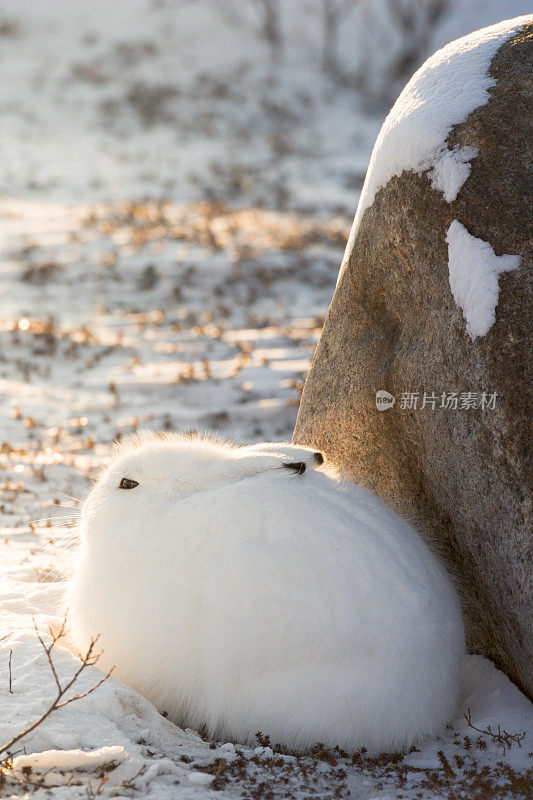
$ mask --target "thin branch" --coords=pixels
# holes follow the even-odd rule
[[[83,698],[87,696],[93,692],[109,678],[114,670],[114,665],[108,671],[98,682],[89,689],[81,693],[79,693],[66,700],[61,702],[56,705],[56,708],[60,708],[67,705],[72,702]]]
[[[503,748],[503,755],[505,756],[506,750],[511,748],[513,744],[517,744],[520,749],[521,747],[521,743],[526,735],[525,731],[513,734],[508,732],[499,725],[497,732],[493,731],[490,725],[485,729],[481,729],[472,724],[471,717],[471,711],[469,707],[464,715],[469,727],[481,734],[491,737],[492,741],[496,743]]]
[[[9,663],[8,667],[9,671],[9,693],[13,695],[12,682],[12,657],[13,653],[12,649],[10,649],[9,654]]]
[[[81,664],[67,683],[63,685],[60,680],[52,658],[52,651],[57,642],[65,635],[66,625],[66,614],[59,632],[54,633],[50,627],[49,632],[51,644],[45,645],[34,619],[34,625],[37,637],[44,651],[57,688],[57,694],[48,707],[37,720],[0,747],[0,754],[9,751],[15,743],[27,735],[40,725],[52,712],[77,700],[84,698],[96,690],[109,678],[113,671],[113,667],[99,680],[90,688],[69,698],[63,699],[65,695],[77,680],[83,671],[88,667],[95,666],[103,652],[95,652],[95,646],[99,637],[91,639],[86,653],[81,658]],[[11,684],[11,671],[10,673],[10,686]]]
[[[51,650],[61,636],[61,632],[56,638],[49,628],[49,632],[51,639],[51,644],[47,648],[40,634],[34,617],[32,616],[33,625],[38,639],[47,657],[58,691],[58,693],[61,689],[61,685],[54,665],[50,655]]]

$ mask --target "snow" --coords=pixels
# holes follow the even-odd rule
[[[431,184],[434,189],[442,192],[445,201],[449,203],[455,200],[460,189],[470,174],[471,168],[470,161],[478,155],[478,148],[467,146],[460,147],[456,146],[451,150],[446,149],[435,160],[432,168],[427,175],[431,180]]]
[[[87,753],[79,749],[73,750],[50,750],[33,754],[16,756],[13,760],[13,771],[18,772],[28,767],[35,771],[40,770],[76,771],[81,770],[94,770],[105,765],[120,763],[128,758],[128,753],[121,745],[111,747],[102,747]]]
[[[0,453],[0,743],[21,730],[43,713],[54,693],[54,682],[32,626],[32,613],[42,632],[57,621],[59,601],[75,555],[78,498],[84,497],[113,437],[141,428],[215,429],[239,443],[291,438],[300,392],[328,307],[371,149],[386,112],[381,101],[327,80],[319,65],[321,4],[300,0],[284,5],[285,51],[275,64],[260,31],[259,4],[245,0],[204,3],[132,0],[128,3],[4,0],[0,14],[2,142],[5,156],[0,165],[0,414],[2,422]],[[461,705],[451,730],[420,748],[421,763],[437,764],[439,750],[466,760],[447,787],[428,788],[443,772],[414,767],[401,784],[402,761],[381,763],[324,754],[296,759],[259,740],[260,751],[233,743],[209,742],[168,722],[141,696],[112,678],[89,696],[54,713],[18,746],[15,758],[56,751],[56,766],[27,775],[7,768],[2,792],[9,796],[72,800],[90,797],[189,798],[251,796],[265,786],[275,797],[341,796],[429,798],[451,796],[472,759],[495,775],[502,760],[523,775],[532,741],[506,749],[468,727],[463,715],[470,706],[473,725],[517,732],[531,730],[531,704],[489,661],[469,656],[464,665]],[[528,11],[523,0],[454,0],[420,56],[420,63],[439,46],[480,26]],[[341,36],[343,66],[364,52],[378,88],[398,51],[389,46],[390,20],[369,39],[357,16],[371,7],[358,3]],[[442,149],[440,166],[431,174],[441,192],[459,185],[473,154],[454,154],[453,163]],[[78,750],[92,758],[106,747],[128,755],[116,768],[63,769],[68,751]],[[62,680],[79,665],[67,647],[58,647],[55,662]],[[81,676],[79,690],[90,688],[101,675],[95,667]],[[190,773],[216,774],[206,787],[190,781]],[[12,651],[12,694],[7,679]]]
[[[201,772],[191,771],[188,775],[188,779],[191,783],[199,785],[207,785],[211,783],[214,779],[215,775],[209,775],[205,773]]]
[[[475,31],[494,25],[502,20],[531,14],[531,0],[505,0],[505,2],[493,2],[485,0],[451,0],[448,6],[448,12],[442,22],[433,30],[428,43],[428,56],[448,43]]]
[[[498,278],[501,273],[518,269],[521,258],[516,255],[505,255],[497,256],[489,243],[472,236],[460,222],[454,220],[449,227],[446,238],[449,256],[448,265],[450,286],[455,302],[462,310],[466,325],[466,331],[472,340],[486,334],[494,324],[499,292]]]
[[[485,28],[448,44],[429,58],[413,76],[390,111],[376,140],[339,275],[340,279],[352,249],[364,212],[371,206],[378,191],[387,184],[392,177],[399,176],[405,171],[412,171],[418,174],[428,171],[433,188],[441,191],[447,203],[453,201],[470,172],[468,161],[476,155],[475,148],[447,149],[446,139],[453,126],[465,121],[472,112],[489,101],[491,88],[496,82],[489,74],[490,64],[498,50],[506,40],[533,18],[526,15]]]

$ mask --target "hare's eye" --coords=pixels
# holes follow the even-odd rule
[[[138,486],[140,484],[136,481],[131,479],[126,478],[122,478],[122,479],[119,485],[119,488],[124,489],[132,489]]]

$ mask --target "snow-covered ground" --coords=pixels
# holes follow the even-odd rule
[[[321,59],[321,3],[308,0],[282,4],[281,41],[275,52],[262,35],[262,4],[251,0],[94,2],[4,0],[0,10],[0,104],[3,150],[0,166],[0,412],[2,423],[0,442],[0,746],[42,713],[54,695],[54,678],[33,627],[32,614],[42,632],[57,621],[57,607],[75,555],[77,498],[83,497],[110,441],[139,427],[214,429],[240,442],[291,438],[301,386],[328,307],[371,149],[390,102],[387,70],[402,44],[381,0],[349,11],[337,44],[341,72],[352,75],[363,65],[368,76],[363,91],[325,73]],[[197,733],[176,728],[133,691],[110,678],[92,694],[58,711],[13,748],[21,759],[0,776],[0,796],[85,797],[198,797],[214,791],[220,796],[268,797],[484,797],[527,796],[528,743],[519,735],[532,727],[531,704],[488,661],[472,655],[465,662],[461,705],[453,729],[409,755],[370,760],[361,754],[315,751],[297,758],[260,743],[255,751],[230,743],[207,742]],[[450,2],[419,58],[458,35],[529,10],[526,2]],[[75,657],[59,643],[52,652],[62,681],[78,668]],[[92,687],[100,674],[93,667],[82,673],[76,692]],[[469,709],[474,727],[517,734],[515,741],[478,732],[464,718]],[[32,760],[34,752],[113,749],[91,755],[57,753]]]

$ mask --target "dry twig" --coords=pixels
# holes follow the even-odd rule
[[[78,679],[82,672],[88,667],[94,666],[98,661],[101,655],[101,651],[94,651],[99,637],[91,639],[85,655],[81,657],[81,664],[70,679],[66,683],[62,684],[59,678],[52,656],[53,649],[57,643],[66,633],[66,614],[60,629],[56,633],[49,627],[48,632],[50,639],[50,644],[46,645],[39,631],[35,620],[33,621],[37,637],[46,655],[57,689],[57,694],[48,707],[37,720],[0,747],[0,755],[10,750],[14,744],[38,727],[51,713],[77,700],[84,698],[93,692],[111,676],[114,666],[89,689],[66,698],[65,696]]]
[[[473,725],[471,719],[471,711],[469,707],[464,715],[469,727],[481,734],[491,737],[492,741],[493,741],[503,748],[503,755],[505,756],[506,750],[511,748],[513,744],[517,744],[520,749],[521,743],[526,735],[525,731],[520,733],[516,733],[512,734],[503,729],[502,730],[499,724],[497,732],[493,731],[490,725],[485,729],[481,729]]]

